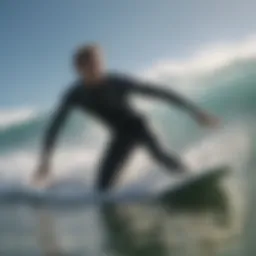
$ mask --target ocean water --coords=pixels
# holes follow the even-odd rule
[[[120,195],[118,201],[106,204],[99,203],[93,191],[93,184],[99,158],[103,152],[105,143],[108,139],[108,133],[90,116],[85,117],[76,112],[72,115],[60,137],[53,164],[52,180],[56,183],[54,189],[45,191],[32,188],[27,184],[35,168],[38,158],[42,136],[50,116],[50,111],[14,110],[0,111],[0,255],[73,255],[119,255],[252,255],[256,253],[254,238],[256,234],[256,209],[254,203],[255,190],[256,110],[256,58],[240,58],[236,56],[225,63],[217,64],[211,68],[185,73],[181,72],[163,73],[157,79],[163,83],[174,87],[220,118],[221,126],[217,129],[209,130],[199,127],[190,117],[179,110],[160,103],[145,104],[143,99],[133,99],[138,109],[145,112],[149,119],[149,124],[167,149],[180,153],[193,172],[198,172],[216,165],[228,165],[232,171],[213,193],[217,199],[207,195],[207,189],[189,200],[192,204],[175,207],[167,201],[153,200],[141,200],[146,196],[151,199],[158,194],[160,190],[170,188],[181,181],[182,177],[170,175],[151,160],[141,147],[137,149],[112,192],[112,196]]]

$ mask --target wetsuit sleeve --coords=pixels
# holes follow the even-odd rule
[[[133,81],[128,81],[126,85],[126,90],[135,93],[137,93],[155,98],[159,98],[169,103],[174,104],[179,107],[185,109],[193,114],[197,114],[200,110],[193,102],[183,97],[173,90],[168,88],[169,89],[167,89],[162,86],[155,84],[141,82]]]
[[[61,100],[61,102],[58,107],[55,111],[53,118],[46,132],[43,143],[43,158],[44,158],[50,155],[55,144],[57,137],[58,134],[64,123],[71,108],[71,95],[65,95]]]

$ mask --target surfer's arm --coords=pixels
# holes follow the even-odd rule
[[[171,104],[173,104],[180,108],[184,109],[196,119],[200,124],[208,126],[216,126],[219,122],[217,118],[207,113],[202,109],[190,100],[182,96],[173,90],[169,88],[167,89],[162,86],[154,84],[144,82],[140,82],[128,79],[124,83],[127,91],[137,93],[151,97],[161,99]]]
[[[48,127],[45,134],[43,142],[43,146],[41,158],[41,165],[43,165],[48,166],[49,160],[52,154],[52,152],[56,143],[56,141],[62,127],[63,127],[64,123],[67,118],[68,114],[70,111],[71,107],[69,98],[64,97],[55,112],[49,126]],[[41,172],[47,172],[48,170],[47,169],[49,168],[42,168]]]
[[[198,106],[188,99],[187,99],[179,94],[173,90],[169,88],[167,89],[162,86],[148,83],[131,81],[127,86],[128,90],[131,92],[138,93],[147,96],[160,99],[165,101],[171,104],[173,104],[180,108],[182,108],[186,110],[190,113],[196,115],[202,112],[202,111]]]

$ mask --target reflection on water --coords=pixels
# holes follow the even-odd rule
[[[215,255],[228,248],[233,244],[238,237],[240,230],[237,220],[232,219],[233,210],[230,205],[225,193],[218,187],[213,187],[207,191],[210,193],[202,195],[201,199],[195,195],[187,195],[190,199],[189,205],[186,199],[180,201],[176,198],[165,198],[165,202],[148,205],[108,205],[102,208],[102,219],[106,228],[105,243],[105,251],[110,255],[150,255]],[[179,199],[184,199],[183,195],[179,195]],[[202,200],[202,196],[208,201]]]
[[[38,219],[38,227],[37,232],[38,230],[37,237],[38,242],[40,249],[41,247],[42,253],[46,256],[61,256],[68,255],[64,253],[60,243],[60,241],[58,241],[58,236],[56,232],[54,216],[52,216],[48,210],[44,209],[37,209]]]
[[[158,255],[163,256],[168,255],[228,255],[241,255],[242,242],[241,235],[243,220],[237,217],[228,197],[219,187],[214,187],[210,193],[200,195],[188,195],[190,203],[166,196],[160,200],[145,204],[108,204],[92,207],[86,206],[70,209],[33,208],[22,206],[7,206],[1,208],[0,219],[0,255],[23,255],[68,256],[85,255],[92,256],[109,255],[126,256],[135,255]]]

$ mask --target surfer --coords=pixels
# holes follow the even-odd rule
[[[103,52],[101,48],[95,44],[82,46],[74,55],[74,66],[78,74],[78,79],[65,93],[50,125],[47,130],[43,145],[43,149],[39,165],[33,180],[37,185],[47,178],[50,170],[50,162],[57,136],[64,123],[71,109],[80,109],[95,116],[110,130],[112,137],[104,156],[100,159],[96,186],[100,191],[104,191],[110,188],[117,175],[121,170],[133,149],[139,145],[145,146],[152,157],[160,164],[167,169],[178,172],[185,172],[186,168],[178,156],[173,154],[169,154],[163,150],[156,137],[147,125],[145,117],[133,109],[128,100],[128,96],[132,94],[139,94],[161,99],[169,103],[177,105],[190,113],[200,124],[211,126],[216,124],[217,119],[205,112],[188,100],[183,98],[173,91],[164,89],[159,86],[148,83],[142,82],[128,76],[108,73],[105,70]]]

